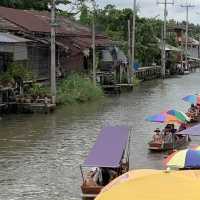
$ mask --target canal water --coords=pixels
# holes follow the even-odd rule
[[[132,127],[131,156],[131,168],[149,168],[162,169],[163,154],[153,154],[148,151],[147,146],[148,141],[151,139],[154,129],[162,126],[144,121],[145,116],[172,108],[180,109],[185,111],[189,105],[181,100],[184,95],[198,93],[200,92],[200,73],[194,73],[189,75],[163,80],[158,80],[146,82],[134,88],[133,92],[123,94],[119,96],[109,97],[100,102],[72,106],[68,106],[58,109],[55,113],[48,115],[12,115],[4,116],[0,123],[0,200],[76,200],[80,199],[80,192],[81,176],[79,166],[84,160],[95,141],[98,133],[102,127],[109,125],[127,125]],[[193,144],[198,144],[198,138],[193,138]]]

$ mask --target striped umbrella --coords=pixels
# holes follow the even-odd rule
[[[166,123],[175,123],[180,124],[185,121],[181,121],[174,116],[170,115],[166,113],[159,113],[161,114],[151,115],[145,118],[145,120],[151,122]]]
[[[173,153],[167,157],[164,161],[164,164],[168,167],[173,168],[177,168],[181,169],[185,168],[194,169],[200,169],[200,150],[192,149],[184,149],[186,150],[181,150]]]
[[[190,120],[190,119],[186,114],[181,111],[175,110],[176,109],[172,109],[168,111],[167,110],[167,114],[174,116],[179,120],[183,122],[189,122]]]

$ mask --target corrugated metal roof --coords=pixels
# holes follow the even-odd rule
[[[32,31],[30,32],[50,33],[51,29],[50,23],[51,19],[51,17],[50,12],[46,11],[21,10],[17,9],[9,8],[0,6],[0,17],[1,17],[17,25],[25,30]],[[57,21],[59,26],[56,28],[56,32],[61,34],[72,35],[91,35],[91,30],[87,27],[80,24],[68,18],[61,16],[57,16]],[[106,36],[99,34],[99,36],[104,37]]]
[[[22,43],[29,42],[30,40],[16,36],[9,33],[0,32],[0,43]]]

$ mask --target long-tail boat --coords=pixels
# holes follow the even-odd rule
[[[190,139],[188,135],[174,134],[174,136],[172,140],[171,141],[167,141],[163,140],[160,142],[155,141],[153,140],[148,143],[149,147],[149,150],[157,152],[167,151],[175,149],[177,149],[187,146],[190,141]],[[179,139],[174,139],[177,138]]]
[[[82,194],[82,199],[87,200],[93,200],[99,194],[103,187],[116,177],[121,175],[129,170],[129,165],[130,143],[130,136],[131,136],[129,128],[125,126],[116,126],[114,127],[107,127],[102,129],[97,139],[97,140],[89,154],[84,163],[80,166],[83,182],[81,186]],[[98,177],[96,176],[98,172]],[[107,175],[104,173],[107,172]],[[108,172],[112,172],[112,174]],[[109,179],[108,177],[109,174]]]

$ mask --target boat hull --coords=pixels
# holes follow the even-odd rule
[[[177,149],[187,146],[190,141],[191,140],[187,137],[189,136],[183,136],[181,139],[173,143],[157,143],[153,141],[149,142],[149,150],[152,151],[158,152],[167,151],[175,149]]]
[[[87,184],[87,180],[84,182],[83,183],[81,187],[82,193],[82,200],[94,200],[96,197],[101,191],[104,187],[104,186],[95,185],[91,184]],[[121,165],[119,169],[119,174],[116,176],[119,176],[129,171],[129,162],[125,163],[121,163]]]

